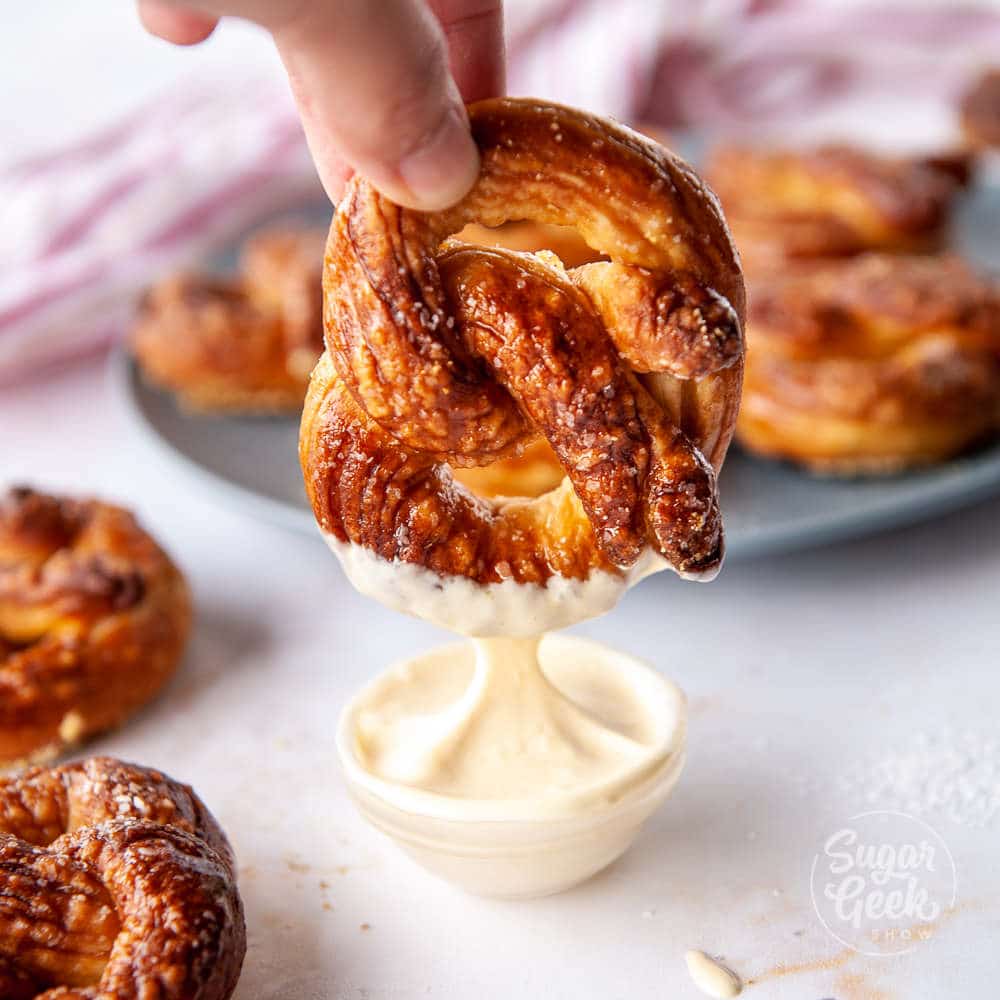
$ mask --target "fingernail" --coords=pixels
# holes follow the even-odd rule
[[[479,175],[479,156],[477,148],[471,137],[464,108],[456,107],[448,111],[437,128],[424,143],[400,162],[398,168],[399,179],[410,196],[403,203],[426,212],[447,208],[459,201],[471,188]]]

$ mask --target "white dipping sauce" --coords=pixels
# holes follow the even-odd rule
[[[338,749],[350,789],[364,815],[430,871],[474,893],[511,898],[539,896],[567,889],[607,866],[628,848],[643,823],[671,792],[683,767],[686,723],[685,698],[675,686],[639,660],[584,639],[554,634],[541,640],[491,639],[439,648],[396,665],[364,689],[344,710],[338,730]]]
[[[684,743],[684,702],[679,690],[641,662],[584,639],[548,635],[545,639],[488,639],[437,649],[397,665],[368,686],[348,708],[350,749],[356,764],[380,784],[380,795],[404,808],[454,819],[554,819],[583,816],[613,805],[655,774]]]
[[[594,570],[586,579],[573,579],[557,575],[550,577],[546,585],[524,584],[509,580],[481,585],[462,577],[445,577],[414,563],[384,559],[365,547],[341,541],[328,532],[323,532],[324,540],[337,557],[354,589],[396,610],[463,635],[523,637],[536,636],[601,615],[615,606],[627,589],[649,575],[669,567],[667,561],[649,548],[632,567],[620,574]],[[701,575],[685,575],[686,579],[706,581],[715,577],[717,569]]]
[[[545,587],[507,581],[480,586],[464,578],[443,577],[418,565],[382,559],[367,549],[324,535],[355,588],[393,608],[474,638],[473,642],[440,648],[404,661],[369,684],[344,710],[338,730],[338,749],[351,791],[364,815],[429,869],[475,893],[508,897],[536,896],[562,890],[594,874],[626,851],[642,824],[671,791],[683,766],[686,715],[683,695],[673,684],[636,659],[581,638],[541,634],[600,614],[612,608],[629,586],[667,564],[650,550],[625,574],[594,572],[584,581],[553,576]]]

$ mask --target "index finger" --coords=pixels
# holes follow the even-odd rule
[[[468,102],[502,95],[506,90],[505,57],[502,0],[429,0],[429,6],[441,25],[448,45],[450,68],[463,99]]]

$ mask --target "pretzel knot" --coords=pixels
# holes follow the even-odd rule
[[[482,158],[480,179],[467,197],[449,211],[420,213],[395,206],[361,178],[354,178],[333,220],[324,269],[326,351],[313,375],[299,442],[307,490],[323,531],[387,560],[418,564],[440,575],[484,583],[546,584],[553,575],[584,580],[596,569],[621,575],[651,548],[682,575],[709,576],[721,562],[723,543],[715,477],[733,431],[742,380],[744,292],[739,264],[717,202],[688,167],[647,138],[609,122],[561,107],[523,100],[493,100],[471,106],[469,115]],[[568,475],[562,486],[539,499],[487,502],[456,484],[448,466],[478,466],[515,453],[540,433],[548,440]],[[448,238],[472,221],[494,227],[519,218],[574,227],[605,260],[566,270],[556,256],[469,246]]]
[[[35,768],[16,778],[0,778],[0,997],[9,1000],[227,1000],[235,989],[245,952],[246,938],[243,909],[236,885],[235,860],[223,831],[192,790],[155,771],[105,757],[56,768]]]

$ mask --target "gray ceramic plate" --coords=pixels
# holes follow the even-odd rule
[[[1000,492],[1000,445],[928,471],[885,479],[846,481],[813,478],[786,465],[754,459],[734,448],[724,467],[721,486],[730,558],[744,558],[833,542],[893,528],[954,510]],[[120,396],[138,429],[155,445],[213,489],[228,495],[228,501],[268,520],[311,534],[317,529],[305,499],[297,457],[297,421],[293,419],[203,417],[181,412],[169,396],[146,385],[127,354],[120,350],[112,360],[112,376]],[[981,188],[963,204],[958,225],[958,241],[965,252],[990,267],[1000,267],[1000,187]]]

